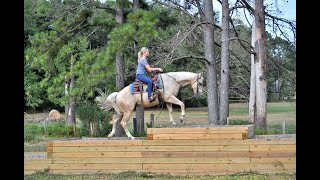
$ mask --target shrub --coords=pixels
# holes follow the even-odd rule
[[[108,134],[111,130],[111,125],[109,124],[111,116],[110,112],[103,111],[95,104],[94,103],[85,101],[86,102],[79,103],[79,104],[76,108],[76,116],[82,123],[82,125],[80,131],[80,135],[83,136],[89,135],[92,136],[104,136]]]
[[[230,120],[229,123],[229,125],[248,125],[253,124],[251,123],[247,120]]]
[[[39,124],[33,123],[25,123],[24,128],[24,140],[25,142],[36,141],[40,139],[40,137],[44,135],[44,127]]]
[[[49,122],[47,126],[48,130],[48,135],[54,137],[66,137],[73,136],[73,125],[71,124],[66,124],[66,123],[62,121],[57,121],[59,122]]]

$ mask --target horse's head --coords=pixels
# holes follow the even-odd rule
[[[203,83],[204,79],[202,73],[200,73],[196,75],[193,82],[191,86],[195,95],[198,95],[202,93],[203,89]]]

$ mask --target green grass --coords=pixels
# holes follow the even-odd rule
[[[223,175],[215,176],[211,175],[195,176],[174,176],[162,174],[158,175],[151,173],[141,172],[141,173],[130,171],[120,173],[100,174],[76,174],[72,175],[52,174],[48,173],[44,171],[35,173],[30,175],[25,175],[24,178],[26,180],[49,180],[53,179],[58,180],[98,180],[132,180],[130,179],[139,180],[166,180],[170,179],[175,180],[193,180],[197,179],[202,180],[213,180],[211,179],[220,180],[292,180],[296,179],[296,173],[283,173],[261,174],[253,172],[241,173],[230,175]]]

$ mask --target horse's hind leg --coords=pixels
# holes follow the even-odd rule
[[[124,130],[128,137],[132,139],[133,140],[135,139],[131,134],[127,128],[127,123],[132,113],[133,112],[126,112],[128,113],[124,113],[123,116],[121,123],[122,126]]]
[[[169,114],[169,118],[172,125],[176,125],[176,124],[173,119],[172,114],[173,109],[172,108],[172,103],[170,103],[166,102],[166,104]]]
[[[108,138],[111,138],[115,133],[117,121],[121,119],[123,116],[124,115],[119,114],[115,114],[112,121],[112,131],[109,133]]]

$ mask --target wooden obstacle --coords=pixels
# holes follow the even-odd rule
[[[147,131],[147,139],[149,140],[172,139],[172,140],[185,139],[195,139],[212,140],[243,139],[253,138],[254,134],[253,133],[253,126],[251,125],[243,126],[238,125],[240,126],[222,126],[218,127],[194,128],[148,128]]]
[[[48,159],[33,161],[25,160],[25,174],[29,174],[38,170],[45,169],[52,173],[74,174],[81,173],[117,173],[132,170],[138,172],[147,172],[176,175],[213,175],[230,174],[251,171],[267,173],[268,172],[296,172],[296,138],[280,139],[231,139],[178,139],[138,140],[85,140],[53,141],[48,143]],[[148,132],[155,134],[161,134],[156,132],[162,132],[162,127],[157,130],[151,128]],[[188,129],[194,131],[195,128]]]

